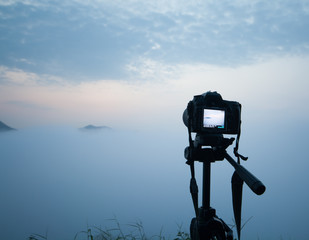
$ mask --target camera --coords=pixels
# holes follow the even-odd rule
[[[203,94],[194,96],[193,100],[188,103],[188,106],[185,110],[183,114],[183,121],[186,126],[190,129],[190,131],[202,134],[238,134],[240,129],[241,115],[241,104],[235,101],[231,101],[223,100],[222,96],[218,93],[209,91]]]

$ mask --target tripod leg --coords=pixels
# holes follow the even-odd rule
[[[241,226],[241,215],[242,197],[243,181],[239,176],[236,171],[235,171],[232,177],[232,196],[233,204],[234,216],[237,230],[238,238],[240,240]]]
[[[197,219],[199,214],[198,211],[198,187],[196,181],[196,179],[195,178],[191,178],[190,185],[190,191],[192,198],[193,203],[196,216]]]
[[[198,225],[197,218],[193,218],[191,221],[190,228],[190,236],[191,240],[199,240]]]

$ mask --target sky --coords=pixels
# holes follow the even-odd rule
[[[253,216],[243,230],[243,239],[306,239],[308,226],[306,219],[309,213],[307,187],[309,179],[305,170],[309,167],[305,145],[309,131],[308,91],[309,61],[309,1],[301,0],[248,1],[244,0],[228,1],[142,1],[138,0],[118,1],[72,1],[0,0],[0,120],[19,131],[0,135],[1,169],[1,186],[5,198],[0,219],[2,236],[12,239],[26,238],[32,232],[43,233],[48,225],[51,239],[70,238],[86,223],[99,225],[115,215],[126,224],[140,218],[151,236],[164,225],[166,229],[177,229],[175,222],[182,223],[186,231],[194,213],[188,190],[189,170],[184,163],[183,150],[188,143],[187,132],[182,120],[182,113],[193,96],[209,91],[218,91],[224,99],[237,101],[242,104],[242,132],[240,152],[250,157],[244,165],[265,183],[267,190],[263,196],[255,196],[248,188],[244,188],[243,221]],[[220,217],[232,224],[230,181],[233,170],[226,161],[213,164],[213,181],[212,201]],[[89,124],[108,126],[116,130],[112,133],[86,134],[77,129]],[[85,197],[96,193],[95,200]],[[20,231],[13,230],[19,225]]]

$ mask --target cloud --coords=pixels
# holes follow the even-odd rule
[[[39,78],[38,78],[37,74],[23,71],[24,70],[18,69],[11,69],[7,67],[3,66],[1,66],[0,69],[0,81],[5,84],[5,83],[23,85],[27,85],[36,84]]]
[[[76,83],[71,79],[67,79],[45,75],[41,75],[9,69],[2,71],[2,76],[11,76],[1,85],[0,94],[0,103],[2,114],[14,119],[14,126],[19,119],[28,119],[26,125],[55,123],[72,124],[78,126],[88,124],[106,125],[116,128],[160,128],[164,127],[176,130],[178,127],[182,127],[181,115],[187,103],[195,95],[211,90],[220,92],[225,99],[234,100],[241,102],[248,117],[255,122],[267,115],[274,121],[278,121],[286,116],[287,110],[290,116],[295,115],[304,120],[309,118],[307,112],[303,110],[302,103],[309,101],[307,92],[308,86],[306,79],[308,75],[308,58],[300,58],[290,57],[288,58],[273,59],[267,62],[235,68],[203,64],[189,65],[191,64],[167,65],[148,59],[141,59],[133,65],[127,65],[128,71],[132,71],[132,81],[128,80],[116,81],[109,79]],[[60,81],[49,81],[54,78]],[[292,121],[289,117],[284,121]],[[16,83],[17,79],[22,79]],[[21,108],[23,103],[25,107]]]
[[[308,4],[304,1],[295,3],[280,1],[235,1],[231,2],[197,1],[136,1],[96,1],[54,1],[50,2],[32,1],[12,1],[0,3],[0,16],[3,22],[0,28],[2,52],[0,63],[5,66],[16,67],[32,72],[50,74],[57,74],[63,76],[74,76],[75,81],[82,81],[88,78],[95,78],[122,79],[127,76],[126,67],[142,58],[146,58],[169,65],[176,64],[215,64],[221,66],[239,66],[254,62],[260,57],[269,55],[280,56],[291,54],[304,55],[308,54],[308,31],[306,31],[308,23]]]
[[[154,43],[154,44],[151,49],[153,50],[157,50],[161,48],[161,47],[158,43]]]
[[[133,61],[126,66],[126,69],[131,77],[131,78],[135,78],[137,81],[140,80],[148,80],[146,81],[152,80],[159,81],[165,80],[169,78],[175,78],[178,76],[177,71],[179,67],[176,65],[170,65],[162,63],[163,62],[156,61],[150,58],[146,58],[140,57],[142,58],[136,59],[135,59],[134,63]]]
[[[30,65],[34,65],[36,63],[33,63],[33,62],[29,60],[24,58],[19,58],[21,59],[17,59],[16,62],[20,62],[25,63]]]
[[[5,66],[0,66],[0,83],[4,84],[13,85],[27,86],[44,85],[60,84],[60,85],[64,83],[64,80],[57,76],[44,74],[40,75],[32,72],[28,72],[21,69],[15,68],[9,68]]]
[[[253,16],[251,16],[247,18],[246,17],[245,22],[249,25],[251,25],[255,23],[255,18]]]
[[[14,108],[15,107],[17,107],[23,110],[26,109],[33,109],[46,110],[50,110],[50,108],[34,103],[23,101],[17,101],[12,100],[10,101],[4,102],[4,104],[6,104],[10,105]]]

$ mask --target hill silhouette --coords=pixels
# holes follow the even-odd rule
[[[100,126],[88,125],[79,129],[82,130],[91,131],[98,130],[102,130],[102,129],[106,130],[110,130],[113,129],[107,126]]]
[[[17,130],[15,129],[11,127],[10,127],[1,121],[0,122],[0,132],[8,131]]]

